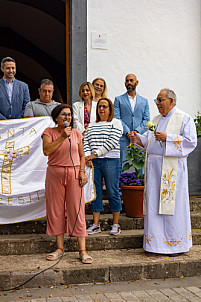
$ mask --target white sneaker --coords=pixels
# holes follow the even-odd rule
[[[121,232],[120,226],[117,224],[115,224],[111,226],[110,236],[111,235],[119,235]]]
[[[98,225],[100,226],[98,226],[94,224],[92,226],[91,224],[87,230],[87,234],[90,235],[98,233],[101,233],[100,224]]]

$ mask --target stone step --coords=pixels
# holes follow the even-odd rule
[[[110,250],[92,251],[89,253],[93,258],[93,263],[89,265],[82,264],[78,257],[78,252],[66,253],[58,264],[52,267],[55,262],[50,262],[46,260],[46,254],[10,256],[0,256],[0,290],[10,289],[14,287],[18,287],[22,288],[21,284],[25,282],[36,274],[38,275],[27,283],[25,286],[27,289],[36,287],[67,285],[73,284],[96,283],[127,281],[133,281],[141,279],[183,278],[188,277],[199,276],[201,271],[201,246],[194,245],[189,252],[177,257],[173,257],[163,256],[147,253],[142,249]],[[38,273],[45,269],[49,269],[41,274]]]
[[[0,235],[24,234],[45,234],[46,232],[46,219],[38,219],[40,220],[23,222],[22,223],[8,224],[0,225]],[[125,214],[123,214],[119,215],[121,216],[123,215],[123,221],[122,228],[124,229],[129,229],[130,224],[133,228],[137,229],[138,228],[142,229],[143,227],[143,218],[129,218],[125,216]],[[103,231],[105,230],[109,230],[112,223],[112,214],[102,214],[100,218],[101,218],[101,227]],[[87,227],[93,222],[93,218],[91,213],[91,215],[86,215],[86,221]],[[125,223],[126,225],[126,220],[128,220],[128,227],[126,228]]]
[[[190,196],[190,208],[191,212],[201,212],[201,196]],[[103,202],[104,214],[108,214],[111,213],[109,206],[108,200],[106,199],[104,199]],[[85,209],[85,213],[87,214],[91,214],[91,203],[87,203]],[[125,213],[125,209],[123,201],[122,202],[122,209],[121,213]]]
[[[38,220],[25,222],[12,224],[8,224],[0,225],[0,235],[25,234],[45,234],[46,232],[46,219],[40,219]],[[132,218],[126,217],[125,213],[121,214],[120,213],[120,217],[119,222],[121,226],[121,229],[125,230],[134,229],[143,229],[143,218]],[[103,231],[108,230],[110,230],[110,226],[112,225],[112,214],[101,214],[100,216],[101,228]],[[88,214],[87,216],[86,214],[86,221],[87,227],[91,224],[93,223],[93,218],[92,214]]]
[[[133,218],[127,217],[125,213],[121,213],[119,219],[119,223],[121,227],[122,230],[143,229],[144,227],[144,218]],[[101,214],[100,216],[100,220],[101,230],[104,231],[110,230],[111,226],[113,223],[113,218],[112,214]],[[85,216],[86,220],[86,223],[87,227],[91,224],[93,223],[93,216],[91,215],[87,215]]]
[[[144,218],[133,218],[127,217],[125,213],[121,213],[119,219],[119,223],[121,227],[122,230],[141,229],[145,228],[144,227]],[[112,214],[101,214],[100,217],[101,228],[103,231],[108,230],[109,230],[111,225],[112,225]],[[192,212],[191,215],[191,225],[192,229],[201,229],[201,213],[196,213]],[[93,216],[91,215],[86,215],[86,222],[87,226],[88,226],[93,223]]]
[[[197,229],[201,229],[201,213],[193,213],[192,211],[191,216],[191,227]]]
[[[44,234],[27,234],[23,235],[0,235],[0,244],[1,248],[0,251],[0,255],[23,255],[27,254],[48,253],[55,250],[56,246],[55,237]],[[98,234],[92,235],[86,237],[86,244],[87,250],[99,250],[112,249],[141,248],[142,246],[143,235],[144,231],[142,230],[129,230],[125,231],[122,231],[120,235],[116,236],[109,235],[109,230]],[[65,238],[65,248],[68,252],[77,251],[78,249],[77,239],[74,237],[70,238]],[[200,244],[201,242],[201,235],[200,237]]]
[[[56,250],[56,246],[55,237],[49,236],[45,234],[24,234],[22,235],[1,235],[0,238],[0,255],[23,255],[45,253],[49,253],[52,251]],[[105,231],[99,234],[91,235],[86,237],[86,246],[88,251],[95,250],[126,249],[130,249],[141,248],[143,245],[143,230],[123,230],[120,235],[116,236],[109,235],[109,231]],[[65,247],[66,251],[71,252],[77,251],[78,249],[77,238],[65,239],[65,240]],[[201,230],[192,229],[193,245],[201,245]]]
[[[46,232],[46,219],[40,219],[38,220],[12,224],[8,224],[0,225],[0,235],[25,234],[45,234]],[[143,229],[144,227],[144,219],[142,218],[134,218],[126,217],[126,213],[122,213],[121,215],[120,213],[119,223],[121,227],[122,230]],[[111,226],[113,222],[112,219],[112,214],[102,214],[100,215],[100,219],[101,227],[102,231],[110,230],[110,226]],[[193,229],[201,229],[201,213],[197,213],[191,212],[191,225]],[[87,214],[86,217],[86,221],[87,227],[91,224],[93,223],[93,218],[92,214]]]
[[[190,196],[190,208],[191,212],[201,212],[201,196]]]

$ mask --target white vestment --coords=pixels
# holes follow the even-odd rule
[[[178,135],[171,133],[167,133],[166,143],[162,142],[163,147],[161,147],[159,141],[155,141],[154,132],[147,151],[147,170],[146,187],[147,209],[147,214],[144,218],[144,241],[143,246],[145,250],[149,252],[169,254],[176,253],[187,252],[192,245],[192,240],[190,216],[189,196],[188,189],[187,155],[195,149],[197,142],[196,128],[192,118],[189,115],[185,114],[183,120],[178,143]],[[178,162],[176,184],[175,207],[174,215],[163,215],[159,214],[159,209],[160,191],[163,157],[164,156],[171,156],[178,157]],[[171,116],[176,109],[175,106],[168,114],[167,116],[161,116],[157,127],[157,131],[166,132],[166,127]],[[140,138],[144,147],[140,149],[146,149],[148,142],[148,131],[143,135],[139,135]]]

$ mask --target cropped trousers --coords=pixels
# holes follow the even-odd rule
[[[46,190],[46,202],[47,224],[47,228],[46,233],[49,235],[55,236],[66,233],[68,237],[83,237],[87,236],[86,229],[85,215],[85,211],[84,190],[80,187],[78,178],[80,166],[75,166],[75,171],[73,166],[62,167],[56,166],[48,166],[46,174],[45,188]],[[65,223],[65,212],[67,217],[66,224]]]
[[[96,189],[96,199],[92,201],[91,205],[92,211],[93,212],[99,212],[103,211],[103,204],[102,200],[103,192],[103,177],[105,181],[105,182],[108,199],[111,212],[118,212],[122,209],[120,196],[119,193],[119,180],[121,168],[120,162],[120,158],[96,158],[91,161],[93,161],[94,171],[94,181]]]

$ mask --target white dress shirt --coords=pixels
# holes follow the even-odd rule
[[[130,96],[128,95],[129,100],[131,105],[132,110],[134,113],[134,110],[136,102],[136,97],[135,95],[134,99]]]

